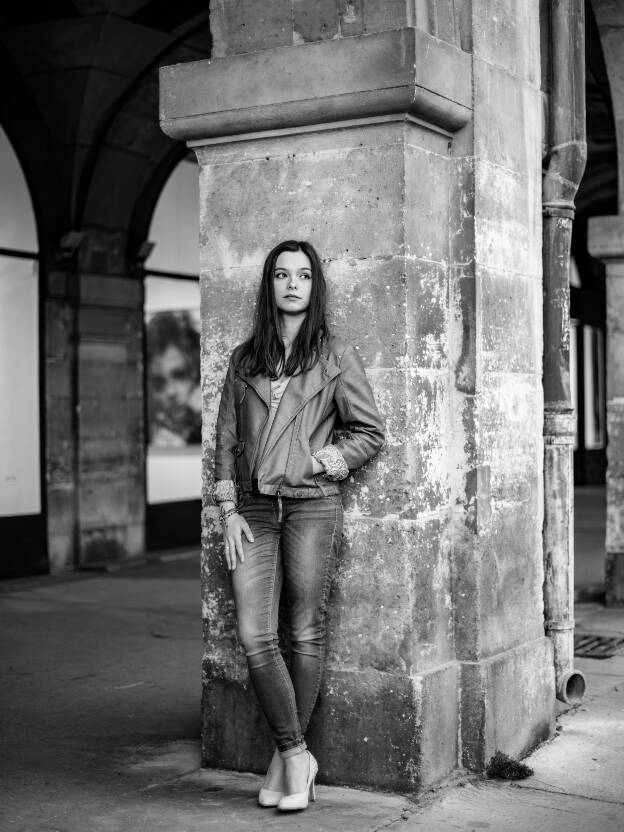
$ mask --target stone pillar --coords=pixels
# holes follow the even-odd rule
[[[588,247],[591,254],[604,262],[606,267],[606,312],[607,422],[606,521],[605,600],[607,605],[624,606],[624,215],[595,217],[589,219],[588,238]]]
[[[537,3],[530,3],[499,31],[493,2],[473,2],[473,20],[455,20],[447,42],[413,26],[406,3],[321,4],[297,2],[293,20],[290,2],[216,4],[212,19],[216,59],[161,70],[161,123],[165,132],[194,146],[200,165],[200,212],[205,485],[210,483],[218,396],[230,351],[247,333],[264,255],[279,240],[292,237],[312,240],[326,263],[331,326],[358,346],[388,428],[388,445],[375,461],[347,481],[345,538],[329,605],[326,675],[309,736],[325,781],[399,789],[421,789],[463,765],[479,769],[497,748],[515,755],[526,753],[552,731],[553,678],[551,646],[543,634],[541,528],[542,513],[540,207],[540,111]],[[232,600],[217,527],[207,522],[203,535],[204,707],[203,760],[208,765],[263,771],[270,755],[269,736],[249,685],[244,658],[237,644]],[[474,55],[459,47],[475,41]]]
[[[144,517],[145,495],[144,479],[143,322],[143,289],[141,277],[127,274],[123,235],[99,231],[77,232],[77,249],[62,254],[48,276],[46,392],[47,408],[47,483],[49,556],[51,572],[126,560],[144,553]]]

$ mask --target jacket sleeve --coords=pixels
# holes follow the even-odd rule
[[[221,395],[216,427],[215,470],[214,474],[215,482],[235,480],[235,452],[238,439],[234,381],[235,375],[233,355],[230,360]]]
[[[332,479],[344,479],[350,470],[357,469],[377,454],[384,443],[384,423],[375,403],[373,393],[360,358],[352,345],[348,345],[343,354],[340,363],[341,373],[337,379],[335,399],[339,413],[347,433],[327,449],[332,448],[339,453],[344,461],[342,473],[338,465]],[[322,463],[326,461],[320,453]]]

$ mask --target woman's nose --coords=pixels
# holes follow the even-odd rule
[[[291,275],[289,278],[288,284],[288,288],[296,288],[296,279],[295,275]]]

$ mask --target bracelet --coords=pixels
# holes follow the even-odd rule
[[[226,522],[229,517],[239,512],[236,506],[225,511],[220,511],[220,521],[223,527],[225,528],[227,524]]]

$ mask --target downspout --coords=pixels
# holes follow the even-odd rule
[[[544,347],[543,364],[544,411],[544,522],[543,533],[545,630],[553,645],[557,699],[567,703],[581,702],[585,691],[584,674],[574,670],[574,553],[573,467],[574,413],[570,390],[569,344],[570,338],[569,301],[569,273],[572,224],[575,211],[574,200],[586,163],[585,107],[584,0],[548,0],[550,16],[549,56],[551,85],[547,137],[547,151],[542,194],[543,224]]]

